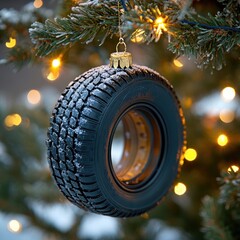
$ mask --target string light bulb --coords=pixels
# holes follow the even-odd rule
[[[11,220],[10,222],[9,220],[8,226],[8,230],[14,233],[18,233],[21,232],[22,228],[22,225],[19,221],[15,220]]]
[[[174,187],[174,192],[175,194],[180,196],[186,193],[187,189],[186,185],[184,183],[178,182]]]
[[[61,65],[61,59],[60,58],[56,58],[54,59],[53,59],[51,63],[51,67],[55,69],[59,68]]]
[[[15,126],[19,126],[22,122],[22,118],[19,114],[15,113],[16,114],[11,114],[6,116],[4,120],[4,122],[5,126],[10,128]]]
[[[131,41],[135,43],[140,43],[144,42],[145,38],[145,31],[142,29],[138,29],[135,31],[134,32],[131,37]]]
[[[16,46],[16,39],[11,37],[10,37],[8,42],[5,43],[5,46],[8,48],[12,48]]]
[[[219,114],[219,117],[222,122],[226,123],[230,123],[234,120],[235,116],[235,113],[234,112],[230,110],[224,109],[225,110],[221,110]]]
[[[239,171],[239,167],[235,165],[233,165],[229,167],[227,171],[230,172],[235,172],[235,173]]]
[[[49,72],[49,74],[47,75],[47,79],[50,81],[54,81],[58,78],[60,74],[59,75],[59,71],[53,71]]]
[[[225,87],[221,92],[221,96],[224,101],[228,102],[232,101],[235,97],[236,93],[234,88],[230,87]]]
[[[224,134],[220,134],[217,139],[217,142],[219,146],[223,147],[227,145],[229,140],[228,141],[228,137]]]
[[[160,38],[163,32],[163,31],[167,31],[166,25],[166,21],[167,17],[163,18],[162,16],[158,16],[153,23],[153,26],[156,37],[155,41],[157,42]]]
[[[177,59],[175,59],[174,58],[173,63],[176,67],[181,68],[184,66],[182,62]]]
[[[196,150],[192,148],[189,148],[185,151],[184,156],[187,161],[194,161],[197,157],[197,151]]]
[[[33,89],[29,91],[27,95],[27,99],[30,104],[34,105],[39,104],[39,103],[41,100],[41,95],[39,91],[34,89]]]
[[[35,8],[41,8],[43,4],[43,1],[41,0],[35,0],[33,4]]]

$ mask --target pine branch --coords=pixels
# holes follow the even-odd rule
[[[224,218],[224,210],[223,206],[217,204],[216,200],[208,196],[204,198],[203,203],[203,207],[201,215],[203,219],[203,227],[204,225],[203,231],[205,234],[206,239],[213,240],[234,240],[234,239],[230,232],[228,227],[225,225]]]
[[[220,70],[225,63],[225,55],[230,52],[240,52],[239,46],[240,42],[240,6],[237,0],[219,0],[224,6],[222,12],[218,12],[215,16],[209,15],[205,17],[195,14],[193,10],[189,7],[191,0],[186,1],[165,1],[153,0],[149,1],[136,0],[132,1],[127,1],[127,11],[122,15],[123,31],[125,38],[129,40],[140,36],[143,43],[158,42],[161,36],[171,36],[168,49],[178,56],[185,55],[190,58],[195,58],[197,63],[200,67],[209,66]],[[104,43],[105,39],[114,35],[118,35],[118,14],[117,1],[113,0],[109,1],[100,0],[98,1],[90,1],[77,5],[67,17],[59,17],[54,20],[47,20],[44,24],[39,22],[45,20],[49,12],[44,9],[38,10],[34,9],[30,9],[30,5],[19,12],[13,10],[9,10],[11,14],[5,14],[6,10],[0,10],[0,40],[3,44],[14,32],[19,38],[17,50],[10,50],[7,59],[0,62],[1,63],[13,62],[18,67],[33,61],[38,60],[34,52],[29,49],[30,42],[27,31],[32,20],[37,22],[33,23],[29,31],[38,56],[46,56],[53,52],[61,51],[69,49],[74,43],[78,42],[87,44],[95,40],[100,41],[100,45]],[[156,23],[159,17],[163,18],[166,29],[160,29]],[[68,0],[64,0],[63,3],[72,5],[74,1]],[[6,17],[7,15],[16,17]],[[23,55],[20,54],[24,51]]]
[[[202,210],[201,215],[203,219],[203,231],[205,234],[206,239],[213,240],[232,240],[239,239],[240,230],[240,173],[232,171],[222,173],[222,177],[218,179],[222,185],[220,189],[220,194],[217,200],[213,198],[208,196],[204,198],[203,202],[203,206]]]
[[[27,39],[28,35],[28,29],[32,23],[32,22],[37,21],[43,21],[48,18],[52,17],[53,13],[52,10],[46,9],[47,8],[36,9],[33,5],[32,3],[25,5],[21,10],[17,11],[13,9],[4,9],[0,10],[0,42],[2,43],[7,41],[10,35],[12,37],[19,34]]]
[[[228,2],[220,0],[226,7],[215,16],[209,14],[207,18],[193,14],[190,10],[186,11],[187,7],[174,1],[149,1],[135,0],[133,6],[128,5],[128,11],[125,12],[123,22],[123,32],[130,38],[140,31],[143,37],[143,42],[149,43],[153,41],[159,41],[161,35],[164,30],[159,31],[156,20],[160,16],[164,18],[167,30],[171,37],[171,41],[168,48],[174,53],[178,55],[185,55],[189,57],[195,57],[200,66],[209,65],[211,62],[213,68],[221,69],[225,61],[225,53],[229,52],[240,43],[240,26],[239,16],[240,8],[237,0],[233,0]],[[58,49],[76,42],[89,43],[96,39],[100,41],[100,46],[105,41],[106,37],[118,34],[117,1],[112,0],[110,1],[91,1],[84,3],[78,5],[72,9],[72,13],[67,18],[55,18],[55,21],[47,20],[44,24],[37,22],[32,25],[30,29],[30,34],[33,42],[36,46],[38,56],[45,56]],[[180,18],[186,15],[185,19]]]
[[[52,52],[57,49],[75,42],[79,42],[88,44],[94,40],[98,36],[101,42],[100,45],[103,43],[107,36],[111,35],[117,32],[118,27],[118,15],[116,1],[112,1],[107,2],[97,3],[92,2],[81,4],[77,6],[72,8],[72,13],[68,17],[64,18],[55,18],[54,21],[50,20],[46,20],[45,24],[37,22],[33,23],[30,29],[30,35],[33,42],[36,46],[37,51],[37,55],[42,56],[48,55]]]

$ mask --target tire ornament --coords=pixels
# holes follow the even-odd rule
[[[183,113],[176,95],[168,81],[156,72],[144,66],[132,65],[131,55],[125,51],[118,52],[111,54],[110,65],[96,67],[82,74],[69,84],[60,97],[53,111],[48,132],[48,160],[52,174],[60,190],[69,201],[81,208],[96,213],[116,217],[133,217],[144,213],[155,207],[171,187],[178,173],[185,145],[185,130]],[[113,158],[117,151],[116,148],[121,149],[117,160]],[[117,143],[120,135],[121,143]]]

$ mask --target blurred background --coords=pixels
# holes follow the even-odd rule
[[[167,50],[167,38],[162,38],[158,43],[144,44],[138,44],[142,40],[134,39],[128,43],[128,51],[133,54],[134,63],[147,66],[157,71],[166,78],[173,86],[181,102],[186,119],[187,131],[187,149],[182,170],[171,190],[159,206],[144,215],[129,219],[117,219],[88,213],[70,204],[59,192],[51,177],[47,162],[45,140],[50,116],[55,103],[66,86],[80,74],[93,67],[108,63],[109,54],[115,50],[117,38],[107,40],[100,48],[97,42],[87,45],[76,44],[72,49],[65,51],[63,55],[40,59],[35,59],[29,64],[28,53],[33,47],[29,38],[27,29],[35,20],[42,21],[47,18],[52,18],[57,15],[64,16],[69,13],[71,6],[77,1],[37,0],[33,1],[25,0],[0,1],[0,59],[6,59],[10,51],[13,58],[13,63],[0,65],[0,207],[0,239],[15,240],[26,240],[30,239],[41,240],[65,240],[85,239],[168,240],[189,239],[200,240],[204,238],[201,214],[202,210],[202,201],[207,195],[217,196],[219,189],[219,185],[216,179],[222,171],[226,171],[232,166],[233,171],[238,171],[240,155],[240,115],[239,94],[240,76],[239,57],[235,52],[227,54],[226,65],[221,70],[207,69],[203,70],[198,68],[192,59],[181,57],[176,60],[174,55]],[[193,1],[194,6],[201,14],[216,13],[220,7],[216,1]]]

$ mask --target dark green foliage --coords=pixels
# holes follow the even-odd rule
[[[116,4],[116,1],[112,1],[106,2],[106,1],[98,4],[90,3],[82,4],[78,6],[72,8],[72,13],[68,17],[64,18],[56,18],[53,20],[46,20],[44,24],[37,22],[33,23],[30,30],[31,39],[36,46],[38,56],[43,56],[47,55],[57,49],[70,44],[74,42],[86,43],[87,44],[93,41],[97,37],[103,43],[107,36],[111,35],[117,32],[118,27],[118,16]]]
[[[206,17],[200,16],[194,13],[182,4],[179,4],[174,1],[147,1],[135,0],[132,5],[128,6],[129,10],[124,13],[123,17],[123,30],[126,36],[131,37],[135,30],[139,29],[144,30],[144,42],[148,43],[159,40],[159,35],[154,27],[154,22],[159,16],[156,9],[161,11],[162,17],[166,17],[166,24],[168,33],[171,37],[168,48],[178,56],[184,55],[196,58],[198,65],[202,67],[210,65],[219,70],[225,63],[225,54],[235,48],[239,51],[237,46],[240,42],[239,16],[240,8],[238,2],[233,0],[225,4],[225,8],[214,16],[210,14]],[[53,21],[48,20],[43,24],[38,22],[33,24],[30,29],[31,38],[37,49],[37,55],[42,56],[47,55],[59,48],[76,42],[89,43],[96,39],[100,40],[100,45],[105,41],[106,37],[118,34],[118,9],[115,1],[100,1],[98,2],[89,2],[78,5],[72,9],[72,13],[66,18],[57,18]]]
[[[220,240],[240,240],[240,175],[239,171],[235,172],[231,171],[222,173],[222,177],[218,179],[221,184],[220,193],[217,198],[206,196],[203,201],[203,206],[202,210],[201,215],[203,219],[203,231],[205,234],[206,239],[213,240],[211,239]]]
[[[168,49],[178,56],[184,55],[196,59],[197,64],[201,67],[209,66],[220,70],[225,63],[225,55],[233,51],[239,51],[240,35],[240,18],[239,20],[240,6],[237,0],[226,1],[218,0],[225,7],[214,15],[200,16],[193,11],[189,6],[190,0],[185,5],[183,2],[171,1],[159,1],[153,0],[149,1],[135,0],[128,4],[128,9],[121,17],[124,36],[129,40],[134,35],[136,30],[140,29],[144,31],[144,37],[142,42],[149,43],[153,41],[159,42],[160,35],[155,32],[154,21],[160,16],[156,11],[161,10],[161,16],[165,18],[167,30],[168,34],[163,34],[169,38]],[[57,17],[53,20],[47,19],[45,23],[41,23],[50,16],[46,10],[38,10],[30,11],[25,8],[20,12],[14,11],[20,16],[24,14],[29,14],[29,19],[36,22],[31,25],[30,30],[30,35],[35,47],[35,52],[28,52],[29,59],[36,60],[35,55],[41,56],[45,56],[55,52],[64,51],[73,46],[76,42],[88,44],[95,40],[99,41],[98,44],[102,45],[107,38],[118,34],[118,8],[117,1],[113,0],[109,1],[88,1],[75,6],[69,14],[70,7],[74,5],[74,1],[65,1],[61,3],[63,7],[58,9],[59,16],[64,16],[69,13],[67,17]],[[1,42],[7,41],[13,30],[18,34],[18,39],[21,43],[29,46],[30,42],[28,35],[27,30],[32,22],[22,22],[21,18],[14,24],[0,14],[0,23],[4,26],[1,30],[0,39]],[[11,57],[11,51],[7,58],[7,62],[19,63],[21,57]],[[65,12],[61,10],[65,7]]]
[[[60,230],[52,224],[45,221],[36,213],[32,203],[38,203],[46,206],[50,206],[55,203],[57,199],[63,203],[64,201],[53,183],[48,167],[46,164],[46,152],[45,148],[46,128],[48,125],[48,112],[43,108],[38,108],[33,110],[29,110],[22,106],[18,106],[18,108],[8,109],[8,111],[4,110],[0,105],[0,146],[1,150],[0,157],[0,174],[1,178],[0,197],[0,208],[2,213],[9,214],[16,214],[26,216],[31,223],[31,224],[47,233],[51,232],[54,235],[59,239],[63,240],[72,238],[77,239],[78,227],[83,216],[83,214],[76,213],[76,217],[75,222],[70,231],[66,232]],[[17,112],[21,114],[22,122],[19,126],[11,127],[7,127],[4,123],[7,115],[12,114]]]

